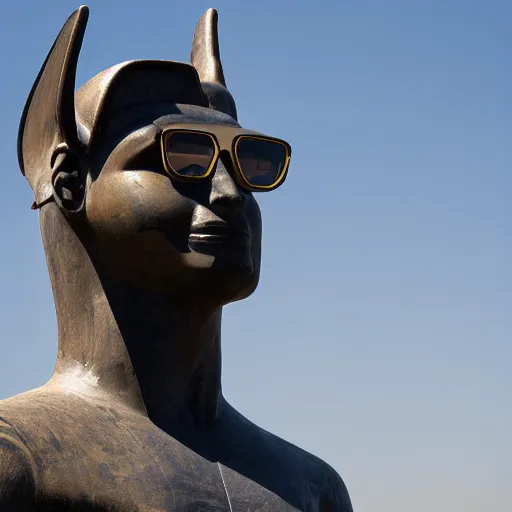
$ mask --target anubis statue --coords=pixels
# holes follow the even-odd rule
[[[52,378],[43,386],[0,402],[0,512],[83,510],[113,512],[215,511],[252,512],[350,512],[352,508],[344,483],[329,464],[256,426],[233,408],[223,396],[221,386],[221,316],[223,305],[249,297],[258,284],[260,269],[261,217],[254,193],[276,189],[286,178],[291,152],[285,141],[241,128],[234,101],[227,89],[219,54],[216,10],[209,9],[200,19],[195,30],[190,65],[170,61],[142,60],[125,62],[101,72],[75,92],[76,67],[89,13],[83,5],[67,19],[46,59],[30,93],[20,123],[18,143],[19,164],[34,193],[55,302],[58,325],[58,355]]]

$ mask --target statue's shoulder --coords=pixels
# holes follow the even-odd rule
[[[43,425],[48,421],[53,422],[55,419],[55,408],[59,408],[65,407],[65,401],[54,393],[49,393],[44,386],[1,400],[0,401],[0,420],[12,425],[20,434],[23,437],[22,431],[31,426]]]
[[[36,489],[35,464],[30,452],[19,433],[15,424],[9,419],[3,417],[1,409],[5,409],[4,401],[0,401],[0,510],[6,510],[27,511],[31,510],[35,502]]]
[[[317,465],[316,478],[314,478],[315,484],[319,490],[320,506],[320,510],[336,512],[353,512],[352,503],[346,485],[337,471],[324,461],[316,457],[317,461]],[[310,454],[311,458],[315,456]]]
[[[320,458],[260,427],[246,418],[232,407],[228,406],[229,423],[234,426],[232,439],[241,440],[240,452],[250,445],[250,452],[245,455],[249,457],[255,457],[255,464],[261,467],[270,466],[273,473],[282,475],[282,481],[288,481],[293,488],[299,483],[301,489],[289,489],[292,494],[301,494],[301,500],[307,510],[326,510],[334,512],[352,512],[352,507],[349,495],[344,482],[336,470]]]
[[[281,446],[280,451],[287,453],[290,461],[295,465],[306,488],[305,500],[308,505],[307,509],[334,512],[353,512],[351,501],[345,484],[343,480],[336,470],[326,462],[313,454],[293,444],[288,442],[269,432],[265,431],[265,435],[274,446]]]
[[[88,414],[90,418],[98,408],[86,407],[86,402],[76,395],[54,391],[44,386],[0,401],[0,421],[4,434],[8,431],[19,440],[36,459],[54,454],[58,447],[56,436],[66,436],[72,440],[80,441],[80,429],[76,428],[77,422]]]

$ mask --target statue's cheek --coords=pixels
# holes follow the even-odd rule
[[[175,190],[171,181],[165,176],[147,171],[121,171],[102,174],[89,188],[87,193],[86,206],[87,216],[90,224],[99,236],[118,237],[129,236],[148,229],[156,229],[163,224],[171,228],[175,225],[181,229],[190,223],[190,219],[196,203],[192,200],[184,197]]]

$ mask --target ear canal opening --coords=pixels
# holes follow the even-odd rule
[[[52,176],[52,180],[53,196],[60,207],[70,213],[80,212],[84,204],[85,194],[85,177],[82,171],[79,157],[75,153],[64,148],[64,149],[56,153]]]

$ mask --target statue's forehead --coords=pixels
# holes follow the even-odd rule
[[[100,152],[104,152],[106,148],[111,148],[127,136],[143,128],[154,127],[160,131],[174,124],[194,123],[232,126],[236,127],[240,126],[235,119],[228,115],[210,108],[192,105],[171,103],[138,105],[120,112],[103,126],[103,137]],[[87,145],[89,141],[89,131],[87,126],[78,122],[78,134],[82,143]]]
[[[162,129],[169,126],[169,125],[181,123],[198,123],[205,124],[224,125],[238,127],[240,126],[237,121],[227,114],[207,108],[193,105],[183,105],[177,104],[175,107],[174,112],[165,114],[159,117],[153,122],[157,127]]]

